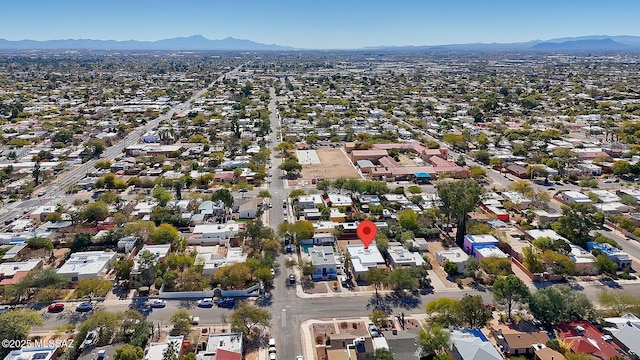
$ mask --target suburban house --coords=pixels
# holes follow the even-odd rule
[[[614,343],[628,353],[640,354],[640,341],[638,341],[640,338],[640,328],[638,325],[634,325],[630,323],[625,323],[624,325],[617,328],[611,329],[606,329],[612,338]]]
[[[209,334],[206,344],[206,348],[198,353],[196,358],[199,360],[243,360],[243,338],[242,333],[223,333],[221,334]]]
[[[314,246],[308,250],[313,270],[312,271],[312,278],[314,281],[331,280],[337,279],[337,265],[332,246]]]
[[[457,265],[458,273],[462,273],[464,270],[465,264],[469,257],[470,256],[461,249],[462,248],[456,247],[452,247],[446,250],[436,251],[436,260],[440,266],[444,266],[444,262],[452,262]]]
[[[477,329],[466,329],[464,330],[454,330],[450,332],[451,350],[453,360],[500,360],[504,358],[502,356],[481,331]]]
[[[592,241],[587,243],[587,250],[592,251],[594,248],[604,253],[607,257],[618,265],[618,269],[621,270],[627,267],[631,267],[632,262],[631,259],[627,253],[609,244],[605,243],[597,243]]]
[[[99,279],[105,276],[109,270],[110,265],[114,262],[117,256],[117,252],[107,251],[89,251],[87,252],[80,252],[72,253],[69,258],[57,271],[58,274],[68,277],[73,283],[82,279]]]
[[[236,236],[239,231],[240,223],[231,222],[224,224],[199,224],[195,226],[190,237],[188,238],[187,243],[190,245],[215,245],[220,244],[225,245],[229,245],[229,240]]]
[[[146,351],[145,360],[150,360],[163,359],[165,351],[166,351],[171,347],[177,351],[175,359],[181,359],[183,354],[184,337],[181,335],[177,336],[167,336],[165,342],[153,342],[149,344]]]
[[[497,239],[493,235],[485,234],[483,235],[467,235],[464,237],[463,246],[464,250],[470,255],[476,255],[478,249],[488,247],[497,247],[499,243]]]
[[[258,205],[256,204],[258,203],[256,198],[250,198],[246,199],[238,205],[238,211],[240,219],[252,219],[256,217],[257,209]]]
[[[624,359],[630,359],[622,351],[620,347],[611,341],[611,336],[607,337],[590,323],[587,321],[575,321],[577,322],[564,323],[555,325],[561,339],[570,345],[572,351],[576,353],[586,353],[604,360],[608,360],[614,357],[620,357]]]
[[[535,344],[546,344],[549,339],[547,333],[543,331],[533,332],[521,332],[506,326],[501,325],[496,328],[491,330],[492,334],[496,340],[496,343],[503,353],[513,356],[533,354]]]
[[[0,286],[8,285],[17,283],[21,279],[25,277],[33,271],[41,268],[43,263],[43,259],[32,259],[27,261],[15,262],[8,262],[0,264]]]
[[[134,263],[130,274],[130,278],[134,279],[136,275],[140,274],[141,255],[147,251],[153,253],[155,257],[154,265],[160,262],[164,262],[171,250],[171,244],[165,244],[153,245],[145,244],[140,251],[139,250],[134,259]]]
[[[351,259],[352,272],[356,280],[361,280],[367,277],[366,276],[369,268],[386,268],[386,262],[374,242],[366,250],[363,244],[357,244],[347,245],[347,251],[349,252]]]
[[[580,192],[576,191],[564,191],[566,192],[562,192],[562,199],[565,203],[569,203],[573,202],[578,203],[591,203],[591,199],[586,195]]]
[[[411,252],[407,249],[400,245],[390,246],[388,247],[388,251],[391,263],[394,268],[403,267],[413,267],[425,264],[425,261],[422,257],[420,253],[415,252]]]

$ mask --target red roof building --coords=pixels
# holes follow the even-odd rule
[[[564,342],[569,344],[573,352],[578,353],[586,353],[604,360],[608,360],[614,357],[618,357],[624,359],[631,359],[622,350],[619,346],[612,342],[610,337],[606,336],[587,321],[575,321],[577,322],[565,323],[555,326]]]

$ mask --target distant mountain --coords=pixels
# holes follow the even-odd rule
[[[229,37],[221,40],[211,40],[199,35],[195,35],[188,37],[180,37],[155,41],[144,41],[130,40],[126,41],[104,40],[80,39],[53,40],[41,41],[28,40],[12,41],[0,39],[0,49],[7,50],[39,50],[72,49],[111,50],[174,50],[178,51],[213,50],[234,50],[238,51],[245,50],[251,51],[256,50],[292,50],[295,48],[273,44],[264,44],[242,39],[237,39]]]
[[[366,49],[371,49],[393,51],[426,51],[430,52],[449,51],[527,51],[531,50],[538,51],[586,51],[590,50],[609,51],[640,51],[640,36],[630,36],[626,35],[620,36],[596,35],[589,36],[560,38],[547,40],[533,40],[526,42],[504,43],[482,43],[454,44],[431,46],[390,46],[370,47]]]
[[[601,50],[629,50],[634,48],[634,46],[617,42],[610,38],[606,38],[602,39],[593,39],[575,40],[560,42],[544,42],[536,44],[530,48],[533,50],[584,50],[588,51]],[[640,49],[637,46],[636,49]]]
[[[126,41],[79,39],[53,40],[41,41],[28,40],[12,41],[0,39],[0,50],[49,50],[72,49],[103,50],[163,50],[186,51],[211,50],[250,51],[273,50],[302,50],[287,46],[259,43],[249,40],[230,38],[215,40],[208,39],[200,35],[185,37],[180,37],[155,41],[144,41],[130,40]],[[640,51],[640,36],[623,35],[619,36],[599,35],[572,37],[509,43],[479,43],[413,46],[376,46],[350,50],[379,52],[390,51],[413,51],[436,52],[461,51],[603,51]]]

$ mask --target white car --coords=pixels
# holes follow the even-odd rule
[[[212,298],[205,298],[197,301],[197,306],[200,307],[205,307],[209,308],[214,306],[213,305],[214,303]]]
[[[165,300],[160,299],[156,299],[150,302],[150,307],[155,308],[163,308],[167,305],[166,304]]]
[[[98,335],[97,331],[93,330],[94,331],[90,331],[87,335],[84,342],[84,346],[90,346],[94,344],[98,337]]]

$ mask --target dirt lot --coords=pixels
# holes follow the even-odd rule
[[[315,150],[322,164],[315,164],[303,165],[302,174],[302,178],[297,180],[297,182],[304,181],[311,185],[311,180],[315,178],[329,179],[331,180],[339,178],[360,178],[359,174],[352,165],[350,161],[340,149],[325,148]]]

